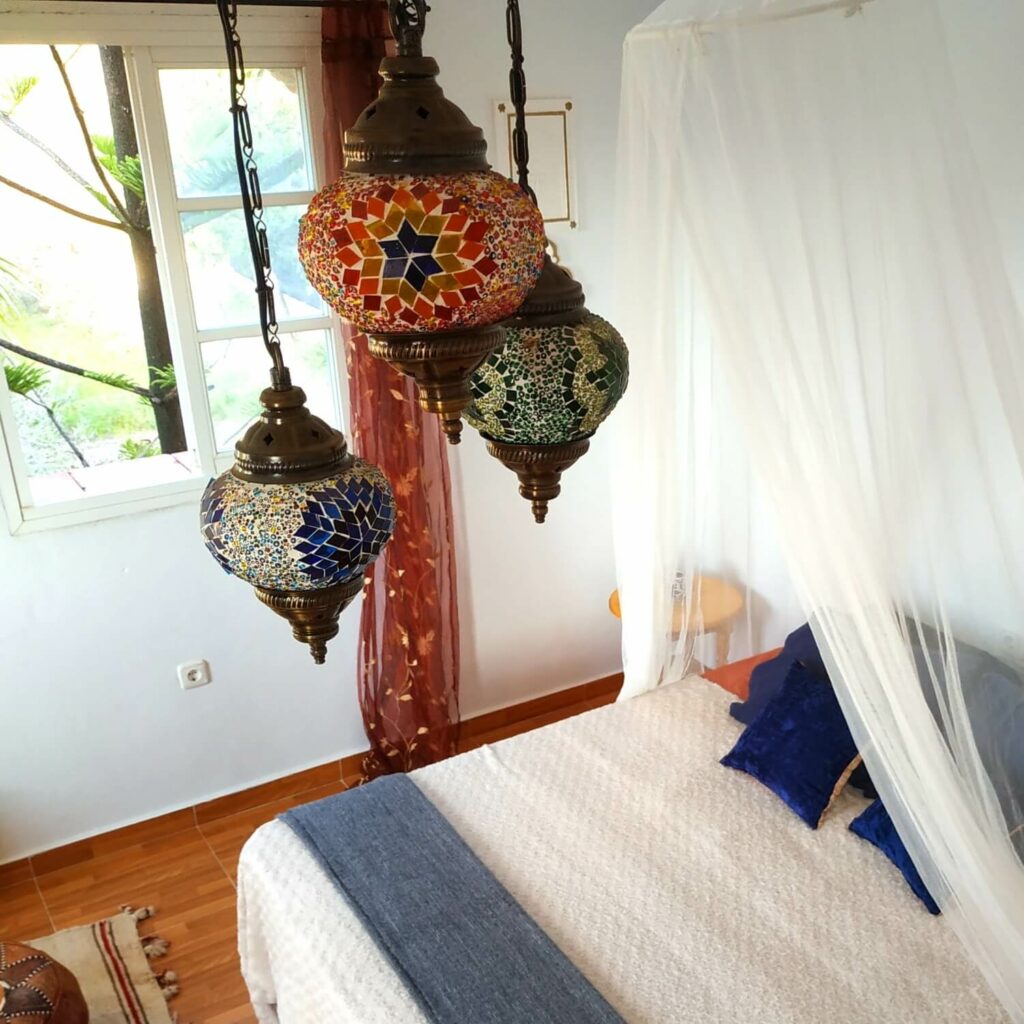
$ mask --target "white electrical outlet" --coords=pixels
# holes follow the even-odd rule
[[[212,680],[210,667],[207,661],[201,660],[182,664],[177,667],[177,675],[182,689],[187,690],[204,686],[210,684]]]

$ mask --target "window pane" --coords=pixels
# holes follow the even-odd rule
[[[116,47],[59,47],[59,52],[84,115],[94,151],[112,181],[117,204],[107,194],[91,162],[70,101],[47,46],[1,46],[0,51],[0,96],[12,122],[0,123],[0,174],[82,214],[77,216],[0,183],[0,336],[25,351],[87,371],[94,380],[5,348],[0,355],[17,426],[17,437],[37,503],[93,494],[102,475],[102,492],[149,485],[154,466],[166,468],[169,478],[187,474],[185,462],[167,458],[144,467],[140,460],[179,453],[187,447],[180,409],[174,391],[174,372],[148,223],[146,202],[121,50]],[[151,391],[155,388],[172,394],[159,408],[135,390]],[[125,216],[135,225],[136,246],[122,226]],[[96,467],[123,468],[98,474]],[[157,366],[157,385],[149,368]]]
[[[181,215],[197,327],[202,330],[258,324],[258,311],[251,257],[241,209],[228,211],[189,212]],[[275,306],[279,322],[325,316],[325,305],[307,280],[299,262],[297,253],[298,221],[305,211],[303,206],[270,207],[265,213],[275,284]]]
[[[177,191],[180,197],[222,196],[239,193],[230,110],[231,89],[226,69],[162,69],[159,74]],[[313,179],[304,133],[299,71],[295,69],[249,69],[246,73],[246,92],[263,192],[311,191]]]
[[[261,339],[249,338],[203,343],[203,361],[217,445],[219,452],[229,452],[260,411],[259,396],[269,384],[270,361]],[[291,369],[294,382],[307,393],[307,405],[313,414],[337,427],[340,419],[336,402],[336,376],[331,355],[331,335],[326,330],[281,336],[285,360]]]

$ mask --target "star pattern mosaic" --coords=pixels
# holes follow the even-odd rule
[[[395,516],[390,491],[386,492],[374,481],[366,477],[353,477],[343,491],[337,487],[312,492],[302,514],[303,525],[295,531],[295,549],[300,555],[298,563],[312,581],[342,582],[353,574],[353,567],[364,568],[375,558],[392,534]]]
[[[225,510],[225,492],[229,482],[228,473],[211,481],[203,495],[200,507],[200,516],[203,536],[209,551],[225,571],[230,574],[231,568],[223,531],[220,526]]]
[[[271,485],[246,482],[226,473],[209,483],[201,504],[201,529],[208,549],[225,571],[263,589],[298,591],[321,590],[353,578],[374,561],[393,533],[395,521],[394,499],[388,481],[376,467],[357,459],[350,468],[333,480],[303,484]]]
[[[505,346],[490,357],[470,382],[475,401],[466,414],[467,421],[487,438],[510,444],[560,444],[590,436],[611,412],[625,392],[628,382],[628,349],[615,327],[593,314],[588,314],[582,323],[573,326],[509,329]]]
[[[341,316],[370,333],[426,333],[493,324],[509,316],[519,307],[538,277],[543,264],[545,241],[541,214],[517,185],[493,172],[477,172],[424,179],[347,174],[315,197],[299,228],[299,256],[312,285]]]

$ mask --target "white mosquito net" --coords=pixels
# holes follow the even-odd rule
[[[616,530],[627,697],[714,661],[716,648],[698,618],[708,580],[725,580],[745,596],[744,612],[732,625],[732,659],[778,646],[788,631],[809,620],[840,701],[876,786],[930,891],[1013,1020],[1024,1020],[1024,464],[1024,335],[1012,277],[1024,274],[1024,202],[1014,225],[992,215],[992,183],[1024,180],[1024,145],[969,123],[962,111],[965,89],[991,120],[1019,133],[1024,80],[998,81],[1000,65],[977,47],[1024,36],[1021,4],[967,5],[979,81],[960,80],[946,10],[937,0],[877,0],[861,3],[737,2],[727,11],[707,0],[670,0],[627,38],[625,56],[619,197],[618,323],[632,346],[632,380],[616,434]],[[696,620],[673,628],[674,589]]]

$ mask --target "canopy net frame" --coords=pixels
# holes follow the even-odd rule
[[[1015,239],[1024,250],[1024,215],[1013,233],[993,214],[992,167],[980,164],[940,0],[883,0],[816,4],[743,0],[723,14],[711,0],[669,0],[626,39],[620,148],[617,319],[632,342],[631,389],[619,412],[614,473],[636,486],[616,488],[614,513],[626,676],[624,699],[676,679],[715,655],[700,625],[673,633],[673,589],[698,610],[702,576],[719,576],[744,589],[747,604],[733,643],[734,658],[775,647],[790,629],[809,619],[841,706],[879,792],[926,884],[1013,1020],[1024,1020],[1024,697],[1014,697],[1024,665],[1024,327],[1014,286],[1024,285]],[[1024,15],[1006,3],[992,9],[987,32],[1020,36]],[[991,684],[993,658],[1012,682]],[[1024,181],[1024,162],[1001,173]]]

